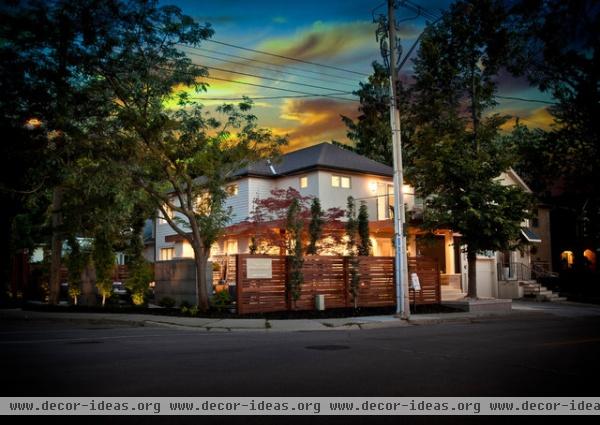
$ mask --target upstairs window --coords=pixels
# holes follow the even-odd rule
[[[350,188],[351,186],[351,179],[349,176],[333,175],[331,177],[331,183],[332,187]]]
[[[308,186],[308,178],[307,176],[303,176],[302,178],[301,176],[299,180],[300,184],[300,188],[307,188]]]
[[[174,256],[174,248],[162,248],[160,251],[160,259],[161,261],[165,261],[172,260]]]

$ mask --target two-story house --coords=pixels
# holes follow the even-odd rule
[[[255,199],[269,198],[273,189],[295,188],[302,196],[318,197],[324,210],[335,207],[345,209],[348,196],[353,196],[358,203],[365,202],[368,208],[373,256],[394,256],[392,240],[394,232],[393,215],[394,194],[392,168],[330,143],[322,143],[285,154],[277,163],[266,160],[254,163],[236,173],[234,179],[226,188],[229,194],[226,204],[232,211],[231,221],[218,242],[212,247],[211,255],[216,256],[227,254],[248,253],[255,230],[252,225],[240,225],[250,218]],[[438,262],[443,288],[450,288],[448,292],[459,296],[466,291],[467,276],[466,257],[461,248],[460,235],[448,229],[439,229],[434,239],[423,237],[423,233],[416,225],[407,229],[407,256],[424,256],[435,258]],[[155,234],[154,256],[158,262],[193,257],[193,251],[189,243],[179,236],[164,219],[158,218],[155,224]],[[482,256],[478,262],[481,273],[479,293],[483,296],[498,296],[496,269],[502,257],[500,253],[493,253],[488,257]],[[405,203],[409,215],[417,216],[422,213],[423,203],[415,194],[410,186],[404,185]],[[504,184],[521,185],[525,190],[529,190],[512,169],[499,176]],[[512,260],[528,261],[529,257],[514,253],[506,253]]]
[[[263,161],[252,164],[236,173],[235,178],[226,188],[229,194],[226,204],[232,211],[230,226],[225,229],[223,237],[213,246],[212,255],[244,253],[248,252],[253,228],[241,228],[236,225],[249,219],[256,198],[269,198],[273,189],[286,189],[290,187],[298,190],[301,196],[318,197],[324,210],[335,207],[345,208],[348,196],[352,196],[359,202],[363,201],[368,205],[370,221],[391,221],[393,199],[392,168],[340,147],[327,143],[323,143],[291,152],[282,156],[279,162]],[[165,220],[158,218],[156,226],[156,257],[158,261],[176,258],[190,258],[194,255],[191,246],[173,231]],[[380,226],[373,226],[373,255],[392,255],[391,234]],[[414,196],[409,195],[405,198],[409,208],[414,204]]]

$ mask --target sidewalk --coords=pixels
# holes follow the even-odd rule
[[[529,313],[515,311],[499,313],[449,313],[412,315],[408,322],[392,316],[372,316],[341,318],[271,320],[267,319],[229,318],[224,319],[212,318],[165,316],[150,314],[89,313],[77,313],[45,312],[15,309],[0,310],[0,321],[54,321],[70,323],[112,324],[135,326],[159,326],[202,331],[253,331],[274,332],[352,330],[360,330],[446,323],[466,323],[487,318],[529,314]]]

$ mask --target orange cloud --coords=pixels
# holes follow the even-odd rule
[[[288,100],[282,105],[280,119],[287,121],[293,121],[295,125],[288,127],[280,127],[273,130],[277,134],[287,134],[289,141],[288,149],[290,150],[312,145],[323,141],[336,140],[342,142],[348,142],[346,125],[341,121],[340,114],[354,118],[358,115],[358,104],[354,102],[346,102],[333,99],[321,98],[320,99]]]
[[[542,107],[530,111],[526,110],[517,112],[513,111],[511,114],[512,118],[503,125],[501,129],[509,131],[513,128],[516,123],[517,119],[523,124],[524,124],[531,128],[538,128],[548,131],[554,124],[554,118],[549,112],[547,107]]]

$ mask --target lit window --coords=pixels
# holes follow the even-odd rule
[[[300,178],[300,188],[307,188],[308,186],[308,177],[306,176]]]
[[[570,269],[573,265],[574,260],[574,256],[572,251],[563,251],[561,254],[561,269],[565,270],[566,269]]]
[[[172,260],[174,256],[174,248],[162,248],[160,251],[160,259],[161,261],[165,261]]]
[[[226,253],[229,254],[237,254],[238,252],[238,244],[237,240],[228,240],[226,246]]]
[[[351,178],[348,176],[332,175],[332,187],[350,188],[351,186]]]
[[[226,191],[229,196],[234,196],[238,195],[239,188],[238,184],[233,184],[226,186]]]

